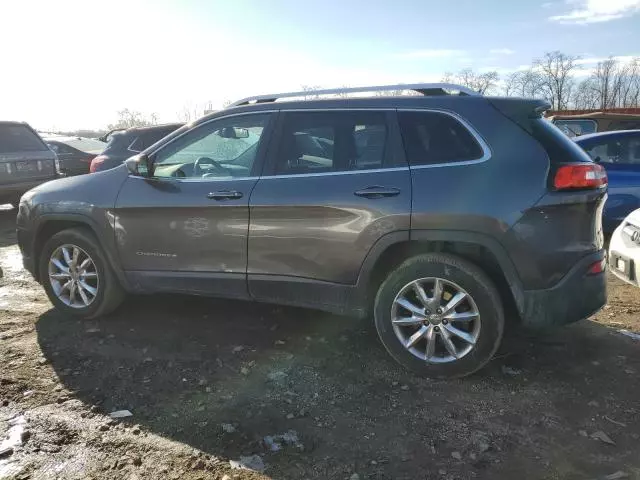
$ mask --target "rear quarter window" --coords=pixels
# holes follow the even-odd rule
[[[47,146],[28,126],[19,124],[13,125],[0,125],[0,153],[32,152],[33,151],[46,151],[50,149]]]
[[[484,156],[483,148],[465,125],[451,115],[437,112],[398,112],[398,116],[403,140],[408,160],[411,166],[460,162],[478,160]]]

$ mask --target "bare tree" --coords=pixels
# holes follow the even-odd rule
[[[618,106],[623,107],[636,107],[640,106],[640,57],[634,58],[622,68],[620,75],[621,79],[618,96]]]
[[[574,108],[580,110],[597,109],[598,107],[599,98],[591,77],[582,81],[572,90],[571,103]]]
[[[153,113],[147,118],[143,113],[125,108],[117,112],[118,116],[118,120],[116,123],[108,125],[108,130],[121,129],[144,126],[153,125],[157,124],[157,114]]]
[[[617,102],[617,97],[620,90],[622,78],[618,63],[614,58],[610,58],[597,64],[590,78],[590,83],[591,87],[598,96],[598,108],[605,109],[615,107]]]
[[[579,57],[565,54],[559,51],[547,52],[543,58],[534,61],[534,70],[541,75],[542,84],[541,86],[545,96],[550,102],[555,110],[566,109],[569,103],[571,96],[571,91],[575,84],[573,76],[575,72],[579,67],[577,63]]]
[[[474,72],[471,68],[467,68],[460,71],[456,74],[446,73],[442,79],[442,82],[449,83],[457,83],[483,94],[488,93],[496,87],[499,80],[499,75],[497,71],[491,71],[483,73]]]
[[[600,109],[604,110],[619,107],[637,107],[640,94],[640,63],[639,59],[633,59],[626,64],[621,64],[616,58],[611,57],[597,64],[589,78],[580,83],[573,97],[574,107],[581,109]]]
[[[542,88],[542,76],[537,72],[531,69],[514,72],[506,76],[504,87],[504,92],[506,96],[516,96],[530,98],[535,98],[544,96]]]

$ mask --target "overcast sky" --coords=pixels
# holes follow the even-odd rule
[[[0,119],[23,120],[40,129],[101,128],[116,120],[116,112],[124,107],[148,113],[157,112],[160,121],[174,121],[185,105],[202,105],[210,100],[216,108],[225,101],[262,93],[299,90],[301,85],[351,86],[439,80],[444,72],[469,67],[479,70],[498,70],[501,74],[521,68],[546,51],[557,50],[583,57],[585,72],[598,60],[610,56],[629,57],[640,54],[640,0],[448,0],[268,0],[55,0],[24,0],[0,4]]]

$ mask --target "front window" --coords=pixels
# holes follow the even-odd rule
[[[271,114],[252,114],[252,115],[233,117],[212,122],[198,127],[165,146],[154,157],[154,177],[193,178],[203,179],[212,178],[238,178],[250,176],[253,168],[263,131]]]

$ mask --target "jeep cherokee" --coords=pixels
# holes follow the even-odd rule
[[[67,314],[89,319],[110,313],[121,303],[124,293],[179,292],[296,305],[360,317],[372,316],[383,345],[398,362],[420,374],[438,377],[465,376],[477,370],[492,358],[501,340],[506,319],[529,327],[565,324],[589,317],[606,303],[605,257],[601,221],[607,183],[606,172],[541,115],[550,105],[542,100],[484,97],[463,87],[446,84],[422,84],[319,91],[317,95],[401,89],[423,94],[414,96],[301,99],[305,92],[255,97],[240,101],[180,129],[117,168],[92,175],[62,179],[39,187],[22,196],[17,222],[24,265],[42,285],[54,306]]]

